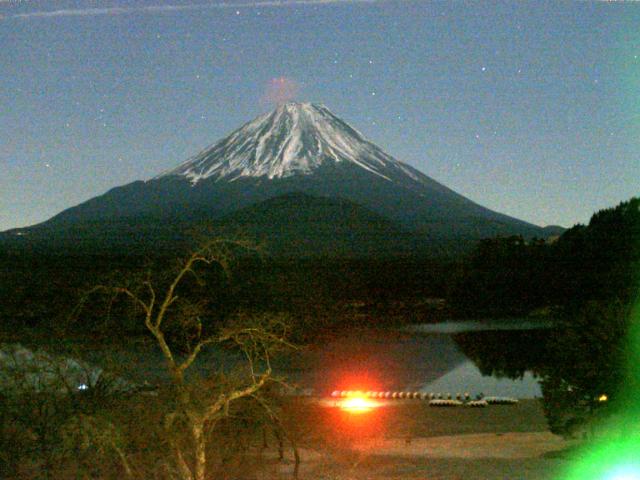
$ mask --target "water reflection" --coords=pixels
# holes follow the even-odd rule
[[[525,330],[506,330],[502,327],[486,331],[479,331],[485,324],[464,322],[441,324],[415,328],[411,331],[360,329],[339,333],[323,342],[307,347],[276,362],[276,372],[319,395],[329,395],[333,390],[372,391],[417,391],[450,394],[470,392],[473,396],[481,392],[487,395],[510,396],[525,398],[540,396],[540,388],[530,372],[536,370],[545,357],[545,345],[547,334],[544,330],[533,330],[531,324],[527,324]],[[80,353],[84,360],[95,365],[118,366],[123,375],[137,383],[147,382],[154,384],[168,381],[162,355],[153,343],[112,350],[85,348],[81,345],[73,345],[70,352],[57,351],[70,357]],[[192,370],[204,377],[222,366],[230,369],[242,363],[242,357],[219,347],[203,350]],[[62,346],[51,345],[53,351]]]
[[[480,393],[487,395],[495,395],[519,398],[533,398],[542,396],[539,383],[530,372],[526,372],[521,379],[498,378],[493,376],[484,376],[473,362],[467,361],[435,381],[424,386],[422,391],[431,392],[470,392],[473,398]]]
[[[281,366],[287,375],[304,387],[312,388],[317,394],[326,395],[334,390],[387,391],[416,391],[453,394],[468,392],[473,396],[480,394],[531,398],[541,396],[540,386],[531,372],[543,359],[547,334],[546,325],[526,323],[521,330],[508,330],[502,326],[490,326],[490,331],[481,331],[483,324],[467,322],[463,324],[448,323],[442,331],[443,325],[413,328],[413,331],[387,331],[362,329],[338,336],[287,359]]]
[[[432,324],[426,324],[412,325],[405,328],[406,331],[420,333],[447,333],[451,334],[475,332],[508,331],[507,332],[531,330],[541,330],[553,328],[555,324],[554,321],[548,320],[514,319],[507,320],[482,320],[450,321]]]
[[[364,329],[341,335],[289,358],[282,366],[288,376],[302,385],[314,389],[317,393],[326,395],[335,390],[385,391],[390,390],[418,390],[426,384],[441,377],[466,361],[466,358],[449,335],[441,334],[423,335],[394,331],[368,330]]]

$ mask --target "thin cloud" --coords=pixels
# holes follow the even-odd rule
[[[4,16],[0,15],[0,19],[19,19],[52,18],[58,17],[118,15],[133,13],[158,13],[180,11],[218,9],[263,8],[290,7],[308,5],[362,4],[382,3],[389,0],[265,0],[259,1],[236,3],[223,2],[219,3],[188,4],[184,5],[151,5],[135,7],[78,8],[74,9],[62,9],[46,11],[34,11]]]

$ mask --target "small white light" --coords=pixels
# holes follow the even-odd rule
[[[79,385],[78,385],[77,389],[82,391],[87,390],[89,389],[87,388],[89,388],[87,384],[81,384]]]

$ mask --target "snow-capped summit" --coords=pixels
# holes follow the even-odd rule
[[[417,181],[416,172],[387,154],[374,144],[365,139],[363,135],[336,116],[324,106],[310,103],[287,103],[266,114],[262,115],[247,123],[223,139],[199,153],[174,169],[163,173],[158,178],[173,176],[184,176],[194,184],[204,179],[211,178],[232,181],[242,177],[266,177],[270,179],[310,174],[320,166],[328,162],[339,163],[352,163],[378,176],[391,181],[389,173],[395,173],[394,178],[400,171]]]

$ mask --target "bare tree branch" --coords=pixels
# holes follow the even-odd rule
[[[258,391],[272,381],[271,357],[273,352],[295,347],[287,341],[288,327],[282,316],[265,314],[257,316],[238,315],[234,324],[216,333],[203,331],[202,315],[206,307],[206,302],[180,299],[181,286],[188,276],[192,276],[201,287],[205,281],[199,274],[198,267],[217,265],[226,278],[230,277],[236,250],[256,251],[255,244],[245,240],[232,240],[216,238],[208,241],[180,262],[174,275],[170,277],[166,286],[152,282],[150,273],[136,287],[97,285],[87,292],[83,298],[84,303],[93,294],[110,293],[127,297],[144,312],[144,324],[155,339],[165,359],[176,392],[177,408],[166,415],[165,426],[175,457],[176,466],[182,480],[203,480],[206,476],[206,433],[221,419],[229,415],[229,408],[232,403],[247,397],[255,398]],[[194,363],[205,347],[211,344],[221,344],[230,342],[244,354],[249,372],[245,382],[220,385],[220,392],[214,400],[193,396],[197,392],[185,381],[185,373]],[[168,330],[166,324],[169,317],[178,321],[177,325],[185,336],[189,351],[184,359],[179,360],[165,334]],[[180,426],[186,428],[190,435],[193,451],[185,452],[185,447],[174,438],[172,432],[177,426],[177,419],[181,419]],[[274,411],[269,411],[269,417],[275,415]],[[189,465],[188,459],[193,459],[193,465]]]

